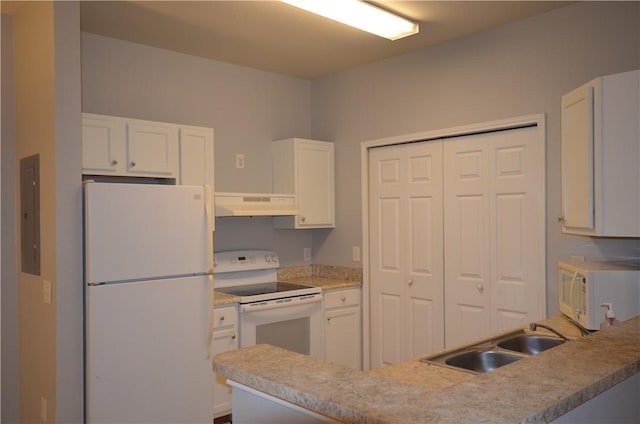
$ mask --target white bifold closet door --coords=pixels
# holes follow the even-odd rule
[[[369,161],[370,208],[371,354],[371,367],[392,363],[444,348],[443,252],[442,205],[442,142],[421,142],[370,149]]]
[[[544,235],[540,228],[544,191],[539,146],[538,130],[535,126],[453,138],[444,142],[444,186],[445,330],[446,347],[452,347],[494,333],[526,325],[531,321],[544,317],[544,269],[540,265],[540,243],[544,243]]]
[[[490,334],[520,326],[545,316],[544,236],[544,149],[537,125],[472,135],[371,148],[369,154],[369,253],[371,367],[393,363],[464,343]]]

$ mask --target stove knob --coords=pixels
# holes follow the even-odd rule
[[[267,263],[271,262],[271,257],[269,255],[265,255],[265,260]]]
[[[277,263],[278,261],[277,255],[273,254],[272,256],[271,254],[271,260],[273,263]]]

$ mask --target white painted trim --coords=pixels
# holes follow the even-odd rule
[[[455,127],[388,137],[361,142],[361,188],[362,210],[362,270],[363,276],[362,286],[363,296],[362,315],[363,333],[363,369],[367,371],[370,367],[370,315],[369,252],[369,210],[368,196],[369,188],[369,149],[373,148],[414,142],[456,137],[477,133],[501,130],[531,125],[536,125],[538,129],[538,137],[540,145],[538,161],[538,166],[542,169],[540,185],[541,191],[538,195],[539,216],[538,229],[542,242],[537,246],[539,274],[544,279],[540,285],[543,291],[540,298],[544,300],[540,313],[541,317],[546,317],[546,168],[545,164],[546,152],[546,115],[541,113],[505,119],[459,126]]]

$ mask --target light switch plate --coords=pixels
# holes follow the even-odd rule
[[[46,304],[51,304],[52,302],[52,285],[51,281],[47,280],[43,280],[43,302]]]
[[[241,169],[243,169],[245,166],[245,158],[244,154],[242,154],[238,153],[237,155],[236,153],[236,168]]]
[[[47,401],[44,397],[40,397],[40,419],[42,423],[46,423],[47,421]]]
[[[360,253],[360,247],[358,246],[353,246],[352,249],[352,261],[355,262],[360,262],[361,258]]]

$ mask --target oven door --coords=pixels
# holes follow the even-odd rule
[[[257,344],[266,343],[311,356],[319,359],[323,358],[322,304],[322,295],[307,297],[301,302],[292,301],[284,305],[276,306],[276,301],[261,302],[260,306],[254,307],[250,305],[241,305],[240,312],[240,348]]]

